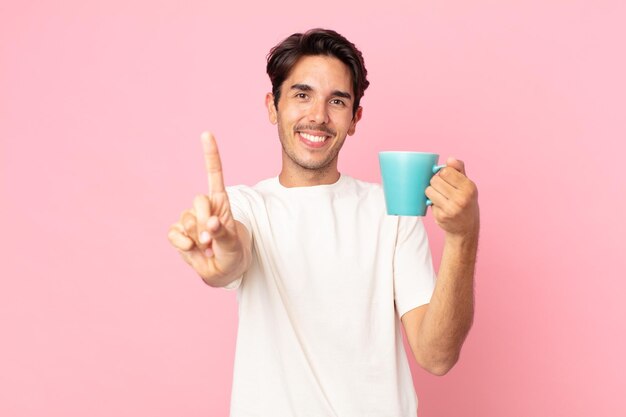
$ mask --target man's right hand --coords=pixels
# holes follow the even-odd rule
[[[220,158],[215,139],[211,133],[205,132],[201,135],[203,147],[205,163],[208,176],[209,194],[196,196],[192,208],[183,212],[178,222],[173,224],[169,230],[168,237],[172,245],[176,248],[183,258],[202,278],[209,286],[220,287],[227,285],[242,275],[248,267],[250,258],[250,238],[248,232],[242,224],[234,220],[231,211],[228,196],[225,189]]]

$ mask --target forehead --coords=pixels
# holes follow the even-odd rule
[[[319,55],[313,56],[305,56],[299,59],[293,67],[283,86],[288,89],[294,84],[306,84],[316,89],[322,90],[326,89],[333,90],[339,90],[353,93],[352,88],[352,77],[349,67],[335,57]]]

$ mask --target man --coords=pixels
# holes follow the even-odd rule
[[[238,288],[239,323],[230,416],[398,416],[416,416],[417,401],[402,340],[400,323],[404,326],[415,361],[434,375],[444,375],[456,362],[473,319],[473,278],[479,226],[479,217],[476,186],[466,177],[462,161],[451,158],[426,190],[436,222],[445,231],[445,245],[436,282],[426,235],[420,218],[387,216],[381,186],[359,181],[337,171],[338,154],[347,136],[353,135],[362,116],[360,100],[368,84],[362,56],[353,44],[334,31],[316,29],[303,34],[293,34],[270,51],[267,68],[273,89],[266,97],[269,120],[276,125],[283,149],[281,174],[251,187],[241,186],[225,188],[215,139],[208,132],[202,135],[210,193],[196,197],[191,208],[170,229],[169,240],[210,287]]]

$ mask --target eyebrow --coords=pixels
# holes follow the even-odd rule
[[[310,85],[297,83],[297,84],[292,85],[290,89],[294,90],[309,92],[314,90],[313,89]],[[343,91],[338,90],[334,90],[331,94],[332,96],[345,98],[351,100],[352,96],[348,93]]]

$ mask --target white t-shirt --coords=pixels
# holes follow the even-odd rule
[[[307,187],[285,188],[276,177],[262,181],[253,187],[237,186],[227,188],[234,218],[246,226],[252,237],[252,263],[245,275],[230,285],[238,290],[239,320],[230,417],[416,417],[417,400],[402,339],[400,317],[408,311],[429,302],[434,288],[435,277],[426,233],[419,217],[386,216],[382,187],[342,175],[335,184]]]

